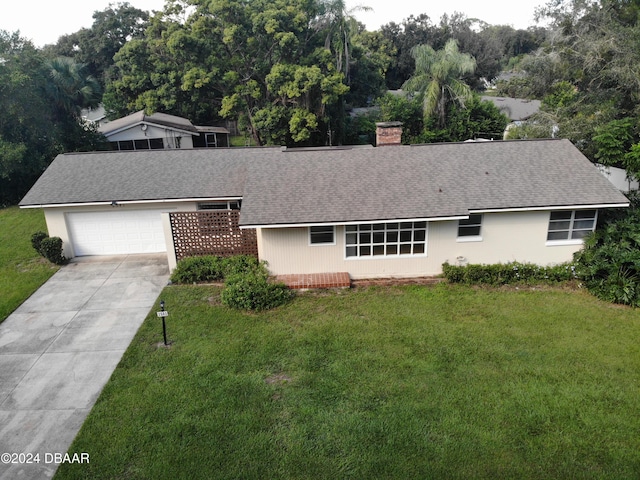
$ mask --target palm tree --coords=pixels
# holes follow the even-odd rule
[[[438,116],[438,121],[440,128],[445,125],[447,109],[447,105],[453,101],[464,107],[464,103],[472,97],[471,88],[461,80],[463,76],[474,72],[476,67],[476,61],[471,55],[459,52],[456,39],[449,39],[442,50],[436,51],[428,45],[416,45],[411,52],[416,64],[415,74],[402,86],[404,90],[411,93],[416,92],[421,96],[423,103],[423,113],[425,120],[435,114]]]
[[[351,60],[350,55],[352,37],[357,31],[358,25],[353,13],[360,11],[372,11],[371,7],[359,5],[352,8],[348,9],[344,0],[324,0],[321,4],[323,8],[323,13],[318,27],[326,28],[327,32],[325,40],[325,48],[334,52],[336,57],[336,70],[340,72],[344,73],[346,84],[350,85],[350,64]]]
[[[89,74],[86,64],[76,63],[73,59],[66,57],[58,57],[45,63],[44,67],[48,78],[46,86],[46,93],[55,106],[57,111],[64,115],[70,114],[78,119],[82,108],[96,107],[101,100],[101,88],[99,82]]]

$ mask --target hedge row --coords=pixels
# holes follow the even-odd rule
[[[443,263],[443,273],[448,282],[466,284],[486,284],[495,286],[516,283],[553,283],[569,281],[577,278],[576,268],[574,264],[568,263],[545,267],[527,263],[512,262],[504,264],[471,264],[464,266],[459,266]]]
[[[229,257],[208,256],[197,256],[185,258],[179,261],[171,277],[172,282],[177,283],[202,283],[223,281],[227,277],[237,274],[242,274],[261,269],[261,263],[254,257],[245,255],[241,255]]]

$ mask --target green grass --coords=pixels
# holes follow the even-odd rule
[[[230,139],[230,146],[234,147],[238,147],[255,146],[255,143],[252,138],[248,140],[246,136],[242,135],[239,135],[235,136],[231,136]],[[248,141],[249,145],[246,145]]]
[[[162,295],[170,314],[167,321],[170,349],[161,348],[161,321],[151,312],[97,402],[69,451],[90,453],[90,464],[61,465],[55,478],[154,479],[470,479],[596,479],[638,479],[640,467],[640,317],[637,310],[605,304],[580,291],[541,289],[479,289],[444,284],[434,287],[367,288],[353,291],[303,294],[285,307],[258,314],[245,314],[221,306],[217,287],[169,286]]]
[[[46,226],[42,209],[20,209],[16,207],[0,208],[0,323],[54,273],[59,268],[38,255],[31,245],[31,235],[37,231],[46,231]]]

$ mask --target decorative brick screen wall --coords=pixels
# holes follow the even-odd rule
[[[222,256],[247,255],[258,256],[256,229],[239,229],[239,218],[240,212],[236,210],[219,210],[217,211],[205,211],[170,213],[170,220],[176,255],[176,261],[189,256],[210,255]]]

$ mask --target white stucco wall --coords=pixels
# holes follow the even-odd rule
[[[68,258],[72,258],[76,256],[73,250],[73,244],[67,224],[67,213],[90,212],[108,212],[118,209],[118,211],[135,210],[157,210],[159,215],[164,212],[195,211],[197,204],[193,202],[178,202],[135,204],[124,204],[113,207],[109,205],[103,206],[96,206],[50,207],[44,208],[45,219],[47,226],[49,236],[56,236],[62,238],[64,255]],[[170,230],[168,236],[165,228],[165,240],[167,244],[167,252],[173,254],[173,241],[171,237]]]
[[[108,137],[108,141],[116,141],[137,140],[147,138],[163,138],[165,148],[177,148],[175,142],[175,137],[181,137],[180,144],[180,149],[188,149],[193,148],[193,136],[187,133],[182,133],[150,125],[149,124],[144,132],[141,128],[141,125],[136,125]]]
[[[581,248],[581,243],[549,245],[546,241],[549,219],[549,211],[534,212],[490,213],[483,216],[481,241],[457,241],[457,221],[429,222],[427,234],[427,254],[417,256],[345,258],[345,231],[343,226],[336,226],[336,245],[309,245],[308,227],[264,229],[258,229],[258,246],[260,258],[268,262],[270,271],[274,274],[341,272],[349,272],[352,278],[405,277],[440,274],[444,261],[457,265],[459,257],[463,263],[505,263],[513,261],[527,262],[542,265],[556,264],[571,260],[573,253]]]

